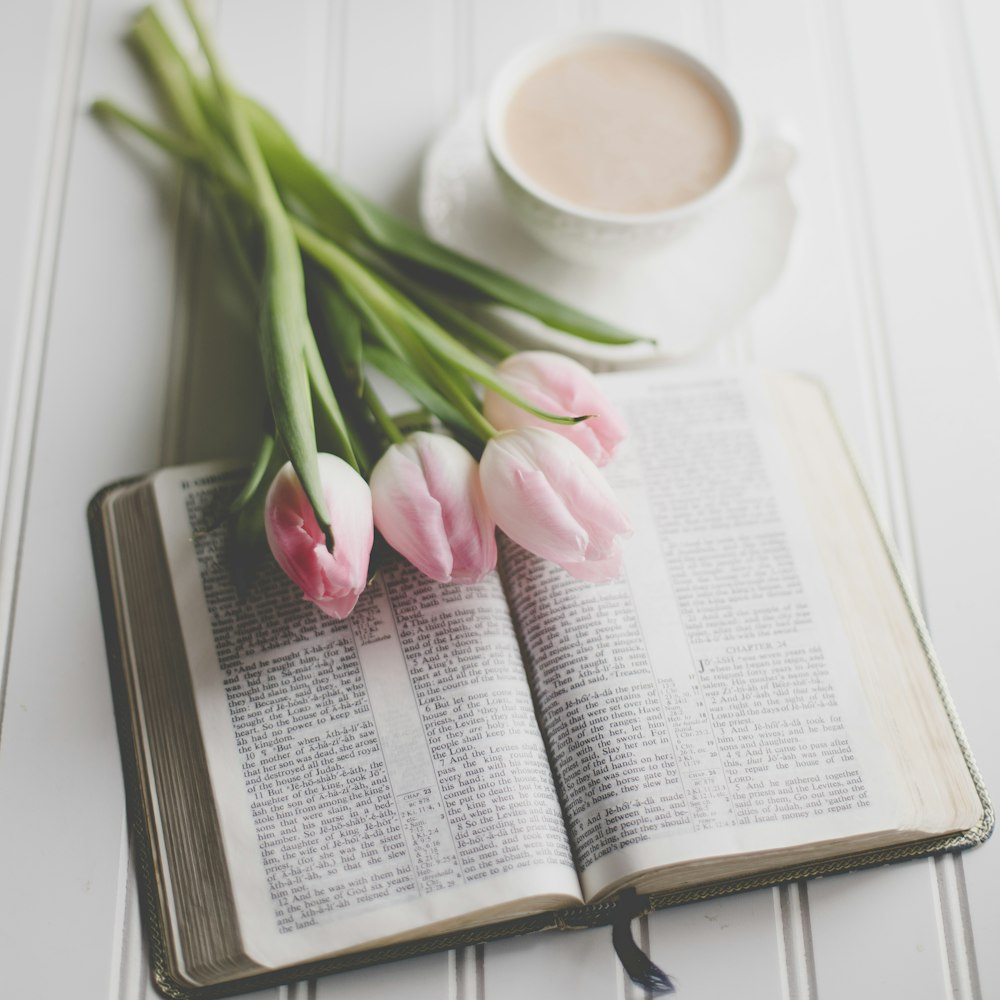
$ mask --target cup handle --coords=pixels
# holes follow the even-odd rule
[[[790,120],[777,118],[766,118],[755,121],[752,128],[750,162],[746,180],[751,182],[783,180],[790,175],[798,161],[800,142],[796,126]]]

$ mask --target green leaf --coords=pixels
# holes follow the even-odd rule
[[[330,547],[333,543],[331,527],[320,480],[310,392],[309,351],[316,346],[306,309],[304,275],[297,241],[243,107],[222,69],[210,37],[191,0],[183,0],[183,5],[198,38],[218,94],[219,106],[229,125],[236,149],[249,175],[266,242],[259,330],[259,342],[268,393],[277,429]]]
[[[339,241],[365,236],[364,230],[330,179],[316,164],[303,154],[279,122],[260,105],[246,97],[242,97],[242,104],[261,149],[279,186],[296,199],[315,221],[321,222],[330,236]]]
[[[265,481],[265,475],[270,465],[275,446],[274,436],[269,433],[264,435],[260,445],[248,478],[240,492],[230,504],[229,513],[238,514],[252,499]],[[265,491],[271,482],[268,478]]]
[[[427,347],[412,328],[404,310],[416,308],[365,268],[363,264],[332,242],[299,221],[293,223],[300,244],[315,262],[329,271],[361,316],[363,325],[372,331],[386,347],[411,361],[422,375],[465,416],[472,425],[479,427],[478,436],[485,442],[496,432],[479,411],[470,387],[462,383],[461,374],[441,363]]]
[[[275,422],[303,488],[315,510],[318,522],[325,529],[329,529],[329,520],[319,478],[309,378],[305,357],[306,340],[302,328],[305,324],[304,289],[297,289],[287,266],[287,254],[275,249],[272,239],[267,246],[263,281],[264,291],[258,326],[258,342],[268,394]]]
[[[306,343],[306,358],[310,384],[317,411],[332,441],[332,447],[337,454],[359,471],[359,465],[350,433],[338,403],[314,338],[310,336]]]
[[[371,384],[367,382],[364,392],[364,399],[371,415],[380,429],[386,441],[390,444],[400,443],[405,439],[396,423],[384,406]]]
[[[323,332],[331,350],[343,374],[358,396],[363,392],[364,382],[362,335],[362,321],[357,310],[342,290],[316,270],[315,276],[307,275],[310,302],[318,315],[317,329]]]
[[[556,424],[571,425],[590,418],[590,414],[564,416],[541,409],[510,388],[496,372],[495,368],[484,361],[452,337],[428,316],[415,306],[404,296],[394,289],[384,286],[388,295],[393,298],[400,313],[410,325],[412,329],[431,350],[449,366],[462,372],[537,417]]]
[[[265,535],[264,516],[267,493],[275,476],[288,459],[280,441],[268,434],[259,451],[251,474],[239,497],[233,501],[234,509],[245,493],[245,501],[239,503],[238,509],[231,510],[230,523],[231,529],[228,535],[227,556],[232,578],[239,594],[245,594],[256,571],[266,559],[268,551]],[[267,439],[272,443],[263,469],[259,467],[261,456],[267,448]]]
[[[107,121],[112,121],[125,125],[177,158],[198,166],[203,164],[201,148],[183,136],[157,127],[144,121],[112,102],[105,100],[97,100],[90,108],[97,118]]]
[[[418,403],[448,426],[472,440],[477,440],[480,432],[462,413],[429,385],[426,380],[420,377],[410,365],[393,353],[376,345],[369,345],[366,349],[366,356],[371,364],[409,393]]]
[[[514,348],[474,319],[463,312],[442,296],[397,270],[386,267],[378,262],[371,262],[374,269],[388,282],[404,293],[449,332],[463,340],[467,346],[473,347],[497,359],[503,359],[514,353]]]
[[[177,121],[192,138],[207,144],[211,139],[211,131],[197,99],[189,66],[154,8],[148,6],[138,16],[129,32],[128,39],[138,52],[159,86],[159,92]]]

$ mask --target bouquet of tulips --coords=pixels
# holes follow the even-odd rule
[[[95,104],[97,114],[130,127],[183,161],[201,180],[238,269],[256,298],[259,318],[257,341],[272,416],[247,481],[231,508],[237,543],[250,548],[263,533],[280,566],[325,613],[340,619],[349,614],[368,581],[375,531],[422,572],[437,581],[476,582],[496,566],[496,526],[517,543],[583,579],[598,581],[617,576],[620,563],[618,540],[630,527],[597,466],[606,463],[625,434],[624,425],[587,369],[562,354],[515,351],[482,320],[484,306],[502,306],[591,341],[624,345],[635,338],[427,239],[319,169],[303,155],[277,121],[231,85],[192,1],[183,0],[207,68],[202,75],[183,54],[152,7],[142,12],[130,34],[174,121],[171,130],[147,123],[106,100]],[[390,416],[365,374],[369,365],[398,383],[421,406],[420,422]]]

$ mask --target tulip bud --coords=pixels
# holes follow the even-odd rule
[[[362,477],[346,462],[330,454],[320,454],[318,458],[321,485],[333,533],[334,543],[332,552],[328,550],[325,537],[291,463],[286,463],[272,481],[265,503],[265,530],[270,549],[282,569],[302,590],[304,596],[332,618],[343,619],[350,614],[366,584],[374,533],[370,490]]]
[[[622,417],[607,398],[593,374],[581,364],[561,354],[541,351],[529,351],[512,355],[497,366],[497,372],[511,389],[537,407],[560,416],[592,415],[589,419],[573,425],[559,425],[535,416],[492,390],[486,391],[483,408],[486,419],[499,430],[530,426],[546,428],[572,441],[597,465],[604,466],[627,435],[627,428]]]
[[[514,541],[535,554],[555,562],[577,578],[597,582],[615,578],[620,573],[621,555],[617,537],[631,534],[631,526],[610,486],[595,465],[579,450],[562,437],[546,429],[526,428],[502,432],[488,442],[480,462],[480,477],[488,506],[498,526]]]
[[[494,522],[487,509],[479,479],[477,463],[465,448],[455,440],[440,434],[416,432],[403,443],[391,446],[372,470],[371,485],[375,524],[388,543],[427,576],[440,582],[477,582],[495,567],[497,555]]]

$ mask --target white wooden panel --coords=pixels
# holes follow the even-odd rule
[[[580,5],[570,0],[552,0],[544,5],[531,0],[509,0],[501,5],[486,0],[474,0],[469,6],[468,37],[460,43],[468,46],[473,55],[472,86],[483,93],[491,78],[506,58],[537,37],[572,28],[577,24],[581,13]]]
[[[650,956],[674,981],[678,995],[688,1000],[700,1000],[747,995],[778,998],[783,994],[785,979],[784,957],[782,953],[775,891],[767,889],[728,898],[691,904],[651,914],[649,918]]]
[[[596,5],[596,26],[613,30],[619,29],[650,33],[685,45],[694,46],[698,43],[692,39],[693,32],[688,28],[692,13],[691,6],[677,1],[665,3],[660,0],[621,0],[617,2],[604,0]]]
[[[0,401],[0,474],[6,481],[12,456],[16,411],[25,364],[28,330],[42,233],[44,197],[60,179],[54,160],[60,73],[70,22],[69,5],[59,0],[50,0],[41,4],[0,6],[0,38],[4,39],[4,57],[0,62],[0,121],[4,122],[5,148],[12,154],[0,190]],[[58,204],[58,192],[54,192],[49,204]],[[0,493],[0,521],[5,504]]]
[[[995,676],[989,667],[1000,654],[993,618],[1000,594],[995,570],[1000,554],[1000,537],[994,516],[1000,502],[1000,472],[996,444],[1000,437],[1000,398],[998,394],[995,175],[990,189],[982,185],[982,150],[996,140],[995,118],[989,136],[980,131],[987,118],[955,112],[963,92],[966,51],[954,41],[963,28],[950,20],[958,13],[944,5],[925,4],[908,10],[909,21],[921,34],[939,39],[939,46],[923,51],[902,45],[893,58],[899,79],[907,85],[873,91],[862,141],[871,161],[870,174],[879,199],[876,223],[895,391],[914,528],[915,550],[930,627],[953,695],[989,787],[1000,781],[1000,757],[995,736]],[[1000,856],[988,847],[963,859],[967,879],[955,885],[959,896],[967,887],[968,899],[952,900],[951,910],[960,917],[967,912],[974,926],[996,926],[1000,911],[993,888],[1000,879]],[[1000,961],[990,944],[973,935],[984,997],[1000,991]],[[876,44],[863,45],[857,22],[871,23],[870,11],[849,10],[859,72],[875,77]],[[960,948],[966,928],[958,927],[953,948]],[[976,74],[992,63],[977,59]]]
[[[51,305],[40,329],[48,340],[41,411],[36,434],[13,635],[0,761],[0,793],[5,821],[0,826],[0,877],[5,899],[18,901],[3,908],[0,934],[5,942],[7,989],[17,995],[37,995],[40,969],[48,992],[108,997],[117,991],[123,857],[121,778],[83,510],[90,495],[104,480],[157,463],[163,318],[170,315],[170,249],[162,194],[150,182],[150,176],[83,112],[97,93],[141,94],[134,68],[120,45],[125,4],[91,4],[80,100],[74,101],[72,157],[61,224]],[[52,963],[53,941],[66,951],[66,962]]]
[[[215,33],[229,72],[239,88],[260,100],[277,115],[310,156],[318,157],[322,151],[322,124],[328,83],[327,53],[329,5],[323,0],[285,0],[279,5],[263,0],[229,0],[218,5]]]
[[[790,264],[775,293],[759,305],[751,320],[754,356],[761,364],[804,372],[819,377],[831,395],[878,506],[886,508],[884,477],[877,425],[877,409],[866,376],[869,330],[860,260],[850,227],[861,211],[850,166],[852,109],[847,103],[846,83],[833,56],[820,5],[805,5],[792,0],[766,0],[751,7],[738,1],[725,4],[725,44],[728,72],[753,115],[789,131],[800,151],[792,185],[801,211]]]
[[[118,1000],[156,1000],[160,995],[155,989],[150,972],[149,957],[140,917],[138,887],[129,853],[123,853],[123,862],[129,865],[130,870],[122,874],[120,882],[120,918],[111,926],[124,928],[119,944],[120,954],[113,957],[113,963],[118,969]]]
[[[0,13],[0,34],[11,48],[0,69],[0,119],[8,129],[11,170],[9,183],[0,184],[0,441],[0,617],[0,649],[7,650],[15,595],[22,522],[30,467],[34,416],[37,409],[44,358],[49,286],[54,265],[72,129],[74,89],[83,24],[81,13],[66,3],[47,3],[28,10],[6,6]],[[0,727],[4,711],[8,655],[0,659]]]
[[[949,854],[934,861],[941,912],[941,934],[947,960],[949,974],[955,995],[963,998],[984,996],[980,982],[994,983],[995,960],[989,948],[982,945],[990,939],[989,911],[981,911],[974,917],[970,910],[968,894],[968,877],[965,864],[965,854]],[[980,944],[977,950],[973,923],[975,919]],[[993,873],[985,871],[982,876],[974,871],[971,878],[988,877]],[[985,976],[981,970],[984,964],[977,955],[982,955],[985,962]]]
[[[622,969],[615,959],[609,959],[611,952],[610,928],[598,928],[593,930],[544,933],[485,945],[483,987],[477,997],[510,997],[519,1000],[546,1000],[553,997],[571,997],[575,1000],[610,1000],[621,995],[624,983]]]
[[[405,997],[409,1000],[439,1000],[449,996],[450,985],[454,980],[454,961],[447,953],[426,956],[322,978],[315,982],[315,995],[310,994],[310,1000],[376,1000],[387,997]]]
[[[996,638],[983,629],[969,633],[980,601],[986,622],[998,595],[993,573],[1000,540],[988,527],[1000,487],[995,462],[985,471],[971,456],[995,452],[1000,416],[996,392],[995,342],[975,221],[978,211],[969,182],[968,151],[954,114],[956,97],[941,28],[932,4],[882,5],[874,9],[853,4],[843,8],[845,40],[856,96],[858,134],[867,186],[872,263],[877,273],[882,330],[889,370],[880,388],[892,414],[900,450],[906,514],[912,528],[897,517],[897,529],[912,530],[912,537],[898,538],[912,570],[918,570],[931,626],[946,673],[956,691],[967,678],[968,703],[958,703],[974,739],[978,720],[984,737],[992,731],[983,712],[978,719],[964,710],[983,701],[972,694],[981,681],[981,663],[997,651]],[[907,915],[911,929],[938,917],[931,884]],[[894,947],[879,950],[886,968],[895,968],[912,944],[903,936]],[[993,870],[979,875],[982,886],[997,878],[996,856],[984,851],[980,862]],[[901,15],[908,17],[907,45],[891,45]],[[941,963],[957,956],[954,939],[940,941]],[[949,610],[962,646],[955,649],[945,623]],[[960,595],[955,588],[956,573],[966,582]],[[978,528],[963,539],[961,530],[974,524]],[[891,72],[886,72],[886,51],[891,51]]]
[[[995,192],[1000,183],[1000,133],[995,124],[1000,113],[1000,69],[992,42],[1000,32],[1000,9],[990,0],[962,0],[955,5],[939,4],[945,13],[956,18],[956,54],[960,51],[966,60],[964,68],[973,81],[975,93],[968,96],[967,112],[979,118],[980,124],[988,127],[981,140],[988,157],[990,169],[990,183]],[[994,226],[998,223],[995,213],[990,221]]]
[[[447,119],[454,108],[458,59],[454,35],[454,6],[439,0],[401,4],[386,0],[347,2],[343,15],[341,44],[328,55],[339,63],[338,167],[347,181],[361,190],[378,198],[380,203],[416,221],[416,196],[421,158],[431,136]]]
[[[962,3],[938,3],[950,46],[950,65],[959,94],[958,116],[963,123],[970,150],[970,164],[981,212],[980,221],[986,246],[990,285],[995,313],[1000,314],[1000,127],[1000,68],[991,41],[1000,36],[1000,8],[987,0],[966,0]]]
[[[809,885],[809,914],[819,997],[885,998],[906,996],[907,1000],[936,1000],[949,995],[950,982],[941,958],[942,947],[936,912],[926,905],[927,896],[934,897],[934,861],[924,860],[910,864],[889,866],[869,872],[848,874],[821,879]]]

